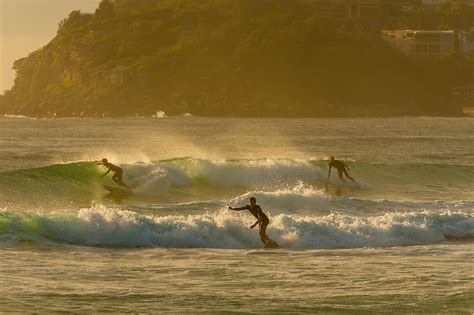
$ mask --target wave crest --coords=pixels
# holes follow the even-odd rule
[[[0,241],[8,239],[31,240],[41,242],[49,241],[91,246],[154,247],[177,248],[254,248],[262,245],[256,232],[247,228],[255,219],[246,213],[236,213],[223,210],[217,212],[193,215],[145,216],[132,211],[114,209],[102,206],[81,209],[77,214],[29,214],[4,211],[0,213]],[[474,238],[474,215],[467,213],[446,211],[437,213],[429,212],[388,213],[373,216],[359,216],[348,214],[334,213],[318,216],[309,216],[281,214],[272,217],[267,233],[285,248],[311,249],[328,248],[348,248],[398,246],[437,243],[450,238]]]
[[[225,200],[251,190],[265,200],[271,207],[286,208],[306,208],[312,204],[326,207],[329,199],[332,206],[335,201],[347,208],[358,208],[372,205],[347,197],[351,196],[367,200],[377,200],[372,206],[381,206],[380,199],[399,200],[432,201],[437,200],[452,202],[462,200],[472,200],[474,167],[458,165],[382,165],[350,162],[358,182],[367,183],[356,187],[350,183],[342,184],[335,178],[328,187],[325,182],[327,161],[275,159],[249,160],[211,160],[191,158],[176,159],[152,162],[139,162],[123,165],[126,183],[133,187],[135,200],[181,202],[199,201],[204,199]],[[87,204],[102,197],[106,193],[101,184],[114,185],[109,177],[101,179],[100,175],[104,171],[92,162],[53,165],[41,168],[4,172],[0,174],[0,190],[4,195],[6,200],[22,200],[26,193],[33,201],[52,201],[56,199],[73,200],[78,203]],[[332,198],[326,198],[322,190]],[[346,196],[343,201],[337,196]],[[280,199],[279,204],[275,203],[274,199]]]

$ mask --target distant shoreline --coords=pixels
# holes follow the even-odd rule
[[[13,114],[6,114],[0,115],[0,118],[13,119],[164,119],[169,118],[173,119],[178,118],[201,118],[224,119],[379,119],[402,118],[467,118],[465,117],[474,118],[474,107],[471,111],[467,111],[460,115],[395,115],[379,116],[375,115],[355,116],[277,116],[279,115],[271,116],[203,116],[187,114],[189,115],[173,115],[161,117],[137,115],[135,116],[32,116]]]

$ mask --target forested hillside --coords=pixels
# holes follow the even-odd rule
[[[436,60],[416,60],[403,55],[379,39],[379,33],[364,29],[354,21],[334,20],[321,15],[309,0],[119,0],[114,3],[104,0],[93,15],[74,11],[59,24],[57,34],[48,45],[13,63],[17,74],[14,87],[0,98],[0,113],[35,116],[150,116],[160,110],[172,115],[191,114],[204,116],[325,117],[348,116],[435,115],[459,115],[462,107],[452,99],[450,88],[470,81],[473,76],[473,63],[467,58],[451,56]]]

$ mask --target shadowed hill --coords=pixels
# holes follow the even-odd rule
[[[151,115],[162,109],[169,115],[191,114],[209,116],[263,116],[284,117],[430,115],[460,115],[462,110],[451,98],[450,87],[469,81],[472,76],[472,67],[468,60],[453,56],[437,60],[415,60],[404,56],[379,39],[377,32],[361,32],[353,21],[335,20],[322,16],[309,0],[187,0],[135,1],[119,0],[114,4],[103,0],[94,15],[74,11],[59,24],[57,35],[48,45],[13,63],[17,74],[14,87],[0,99],[0,112],[33,116],[114,116]]]

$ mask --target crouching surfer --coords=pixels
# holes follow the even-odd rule
[[[333,167],[337,169],[338,173],[339,180],[343,182],[345,182],[344,176],[349,179],[353,182],[356,183],[356,181],[348,174],[349,168],[345,163],[339,160],[337,160],[332,156],[331,156],[329,164],[327,180],[327,182],[329,181],[331,174],[331,170]]]
[[[248,210],[251,214],[257,218],[257,221],[249,227],[252,229],[258,224],[259,226],[259,232],[261,240],[264,244],[266,248],[276,248],[279,246],[274,241],[270,239],[266,233],[266,230],[269,223],[269,219],[268,218],[259,205],[256,204],[256,198],[252,196],[249,200],[250,204],[243,207],[235,208],[229,206],[229,210],[239,211],[244,210]]]
[[[111,163],[105,158],[102,161],[97,164],[105,166],[108,170],[100,177],[102,178],[112,171],[112,172],[114,172],[112,179],[118,186],[126,187],[124,188],[130,189],[123,181],[123,169]]]

